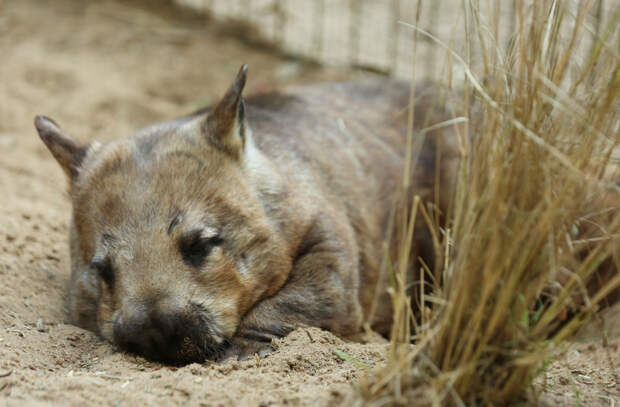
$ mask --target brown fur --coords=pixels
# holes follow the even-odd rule
[[[246,70],[243,66],[233,85],[216,107],[175,121],[152,126],[132,137],[100,145],[79,146],[48,119],[38,116],[35,124],[45,142],[69,176],[73,211],[71,234],[72,274],[70,292],[70,312],[76,324],[95,331],[123,347],[156,359],[177,363],[221,357],[224,353],[246,355],[264,347],[273,338],[283,336],[299,325],[315,325],[342,335],[358,332],[368,315],[379,279],[382,247],[390,212],[402,178],[409,89],[405,83],[381,79],[290,88],[279,93],[250,97],[245,105],[241,98]],[[411,191],[433,200],[436,142],[441,136],[454,144],[453,129],[429,132]],[[415,125],[420,129],[447,119],[445,115],[434,113],[432,89],[419,89]],[[386,333],[391,313],[388,301],[380,301],[372,325]]]

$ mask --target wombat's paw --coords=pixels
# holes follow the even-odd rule
[[[234,338],[230,346],[217,361],[224,361],[233,358],[240,361],[248,360],[248,359],[257,355],[260,359],[272,353],[274,350],[270,342],[265,342],[242,338]]]

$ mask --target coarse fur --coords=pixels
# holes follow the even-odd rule
[[[66,135],[54,121],[40,115],[34,120],[39,134],[68,176],[73,207],[70,237],[72,268],[68,306],[73,321],[128,350],[170,363],[185,363],[234,355],[243,357],[267,347],[272,339],[283,336],[299,325],[317,326],[341,335],[357,333],[365,322],[387,335],[391,316],[390,301],[379,300],[369,320],[376,291],[386,296],[379,273],[388,222],[404,172],[409,87],[406,83],[384,79],[294,87],[242,100],[247,68],[243,66],[229,91],[216,106],[180,119],[152,126],[131,137],[105,143],[80,144]],[[438,151],[447,156],[441,167],[454,165],[454,129],[447,127],[427,133],[410,191],[429,201],[433,200]],[[415,127],[419,130],[446,120],[446,115],[438,111],[433,88],[421,88],[416,92]]]

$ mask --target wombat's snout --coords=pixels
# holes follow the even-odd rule
[[[175,364],[184,364],[194,362],[200,362],[212,357],[213,350],[218,348],[209,335],[200,335],[201,332],[208,332],[208,327],[197,326],[197,319],[181,310],[176,311],[155,309],[143,307],[131,311],[120,313],[114,323],[114,342],[122,348],[130,352],[139,354],[154,360]]]

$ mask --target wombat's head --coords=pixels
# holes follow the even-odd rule
[[[39,116],[34,120],[40,136],[69,178],[73,209],[71,234],[72,278],[71,315],[78,324],[96,329],[104,336],[125,349],[171,363],[183,363],[215,358],[223,351],[236,330],[242,316],[261,298],[274,294],[288,276],[291,261],[287,249],[275,229],[275,222],[268,219],[249,175],[253,170],[249,157],[256,154],[252,145],[250,131],[244,119],[244,106],[241,95],[245,82],[247,68],[244,64],[230,89],[219,103],[208,113],[169,123],[153,126],[132,137],[103,144],[95,143],[81,145],[65,135],[52,120]]]

